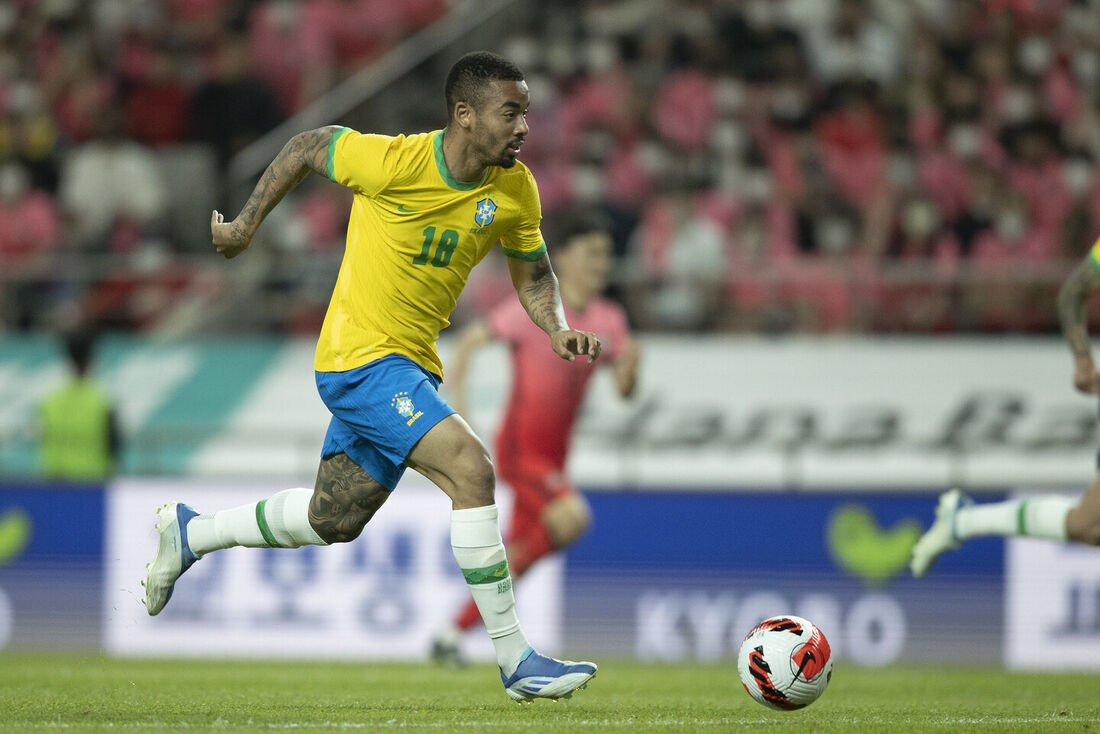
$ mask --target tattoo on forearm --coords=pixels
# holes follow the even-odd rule
[[[534,323],[549,334],[566,327],[566,323],[558,286],[558,281],[546,256],[535,263],[531,280],[519,293],[520,300]]]
[[[309,522],[321,538],[329,543],[348,542],[357,538],[366,524],[391,494],[345,454],[341,453],[321,460],[313,495],[309,504],[308,512]]]
[[[1063,335],[1070,347],[1075,357],[1088,357],[1091,353],[1087,324],[1085,304],[1089,298],[1100,286],[1100,271],[1091,262],[1087,261],[1080,264],[1065,281],[1058,294],[1058,312]]]
[[[320,128],[301,133],[291,138],[265,171],[239,215],[239,220],[254,231],[275,206],[313,170],[325,175],[325,164],[328,146],[332,133],[331,128]],[[243,230],[236,234],[245,239],[248,234]]]

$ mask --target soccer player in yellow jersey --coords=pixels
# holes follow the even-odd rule
[[[393,491],[406,467],[412,467],[438,485],[452,500],[451,545],[492,639],[506,692],[514,701],[568,697],[596,674],[595,664],[554,660],[532,650],[520,627],[494,499],[494,471],[483,443],[437,392],[444,373],[435,346],[473,267],[500,241],[520,303],[548,338],[547,347],[566,360],[598,358],[601,346],[594,333],[570,329],[540,231],[541,209],[534,177],[516,158],[527,134],[528,89],[520,69],[497,55],[478,51],[460,58],[451,69],[444,86],[449,121],[445,130],[397,137],[365,134],[334,125],[296,134],[270,164],[237,218],[227,222],[217,211],[212,215],[212,239],[218,252],[231,259],[245,250],[270,210],[312,170],[354,190],[344,258],[317,345],[314,368],[319,393],[332,414],[314,489],[288,489],[258,503],[204,515],[179,502],[158,509],[159,548],[145,582],[147,611],[155,615],[164,607],[179,576],[206,553],[229,547],[294,547],[352,541]]]
[[[992,503],[975,503],[957,488],[941,494],[936,510],[934,523],[913,547],[910,566],[914,576],[922,577],[944,551],[957,549],[965,539],[982,536],[1017,536],[1100,545],[1100,475],[1080,499],[1059,496],[1041,497]],[[1058,296],[1058,311],[1063,335],[1070,347],[1074,362],[1073,386],[1086,395],[1100,395],[1100,376],[1092,358],[1086,319],[1086,303],[1100,287],[1100,240],[1096,240],[1087,257],[1070,274],[1063,283]]]

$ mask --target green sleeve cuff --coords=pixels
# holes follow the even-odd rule
[[[336,143],[350,128],[342,127],[333,133],[328,146],[327,156],[326,173],[329,179],[334,182],[338,182],[335,176],[334,167],[334,159]]]
[[[502,246],[505,255],[511,258],[519,259],[528,261],[532,261],[540,259],[546,254],[547,249],[544,241],[537,250],[529,251],[513,250]]]
[[[1095,248],[1090,250],[1088,257],[1089,260],[1098,271],[1100,271],[1100,259],[1098,259],[1097,254]]]

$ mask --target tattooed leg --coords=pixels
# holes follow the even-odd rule
[[[343,452],[321,460],[313,494],[308,510],[309,522],[320,537],[328,543],[349,542],[358,537],[367,523],[391,493]]]

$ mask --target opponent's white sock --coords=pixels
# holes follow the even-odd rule
[[[187,526],[188,544],[195,555],[200,556],[211,551],[237,546],[297,548],[303,545],[327,545],[310,525],[308,517],[308,507],[313,490],[297,488],[278,492],[269,499],[218,512],[201,514],[191,519]]]
[[[496,504],[472,509],[452,510],[451,525],[451,538],[452,550],[466,581],[496,651],[498,665],[506,675],[512,675],[529,645],[521,629],[515,609],[514,594],[498,520]]]
[[[450,646],[458,646],[462,640],[463,631],[456,626],[450,625],[443,630],[437,635],[436,640],[445,645]]]
[[[955,533],[958,538],[963,539],[980,536],[1021,536],[1063,541],[1067,540],[1066,525],[1066,515],[1077,503],[1077,499],[1061,496],[1051,496],[984,504],[962,507],[957,512],[955,522]]]
[[[960,507],[956,513],[954,530],[955,536],[961,539],[982,536],[1012,536],[1016,531],[1019,501],[1005,501],[1003,502],[986,503]]]

